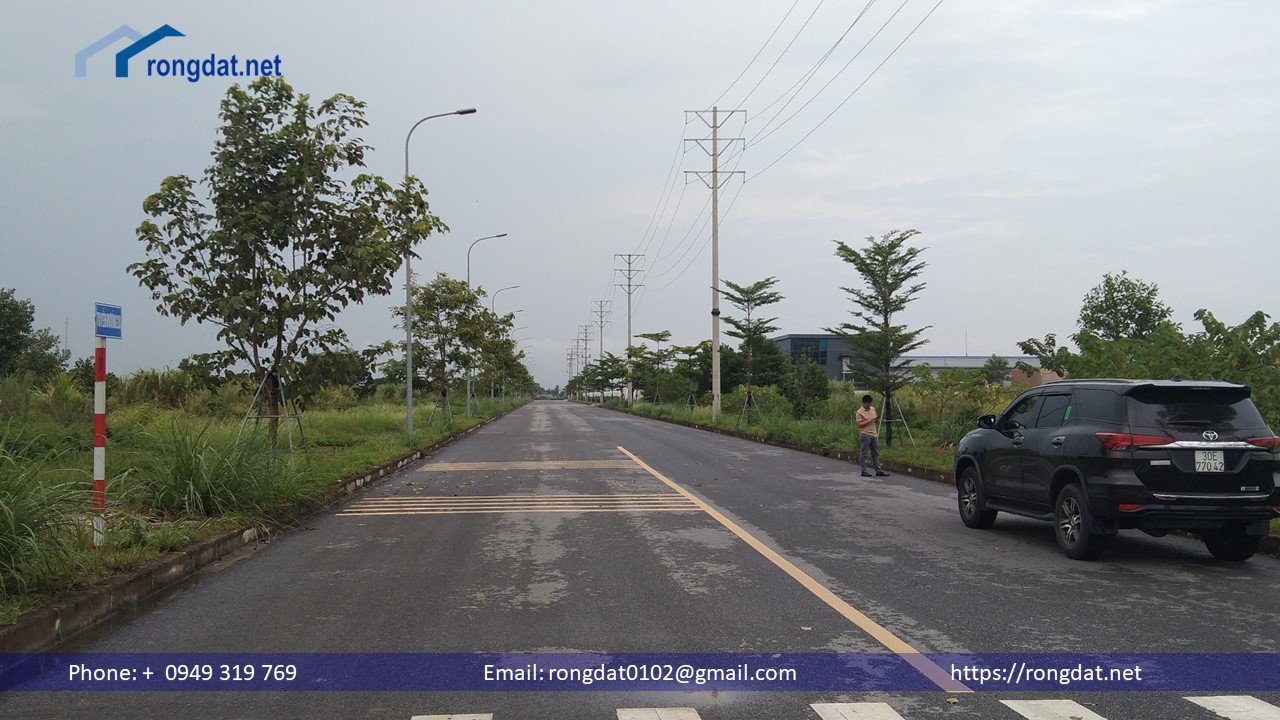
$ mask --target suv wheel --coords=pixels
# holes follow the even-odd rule
[[[1245,561],[1254,555],[1258,548],[1262,538],[1258,536],[1252,536],[1247,534],[1243,525],[1234,524],[1220,529],[1202,531],[1202,537],[1210,553],[1218,560],[1231,561]]]
[[[958,497],[958,507],[962,520],[967,527],[977,529],[987,529],[992,526],[997,516],[997,511],[985,509],[985,498],[982,492],[980,481],[974,468],[970,467],[963,472],[957,485]]]
[[[1093,532],[1093,522],[1083,493],[1079,485],[1071,484],[1062,488],[1055,502],[1055,521],[1057,542],[1064,554],[1070,558],[1080,560],[1089,560],[1098,557],[1104,549],[1107,537]]]

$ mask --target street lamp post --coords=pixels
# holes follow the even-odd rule
[[[412,321],[411,298],[412,279],[411,262],[411,251],[407,249],[405,256],[406,282],[406,299],[405,314],[406,336],[406,434],[413,435],[413,374],[412,351]],[[417,127],[427,120],[452,115],[467,115],[476,113],[476,108],[464,108],[451,112],[432,115],[422,118],[412,126],[406,137],[405,146],[405,165],[404,176],[407,190],[409,173],[409,145],[412,134]]]
[[[491,296],[491,313],[496,315],[495,304],[496,298],[498,294],[504,291],[512,289],[516,289],[521,286],[517,285],[515,286],[511,286],[505,287],[495,291]]]
[[[472,248],[478,243],[484,240],[497,238],[506,237],[508,233],[502,233],[495,235],[480,238],[472,242],[468,248],[467,255],[467,277],[466,281],[468,290],[471,290],[470,271],[470,256]],[[472,391],[472,377],[470,365],[468,361],[466,384],[466,411],[467,417],[471,417],[472,413],[471,401]]]

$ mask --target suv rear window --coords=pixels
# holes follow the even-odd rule
[[[1266,428],[1266,423],[1249,397],[1247,388],[1183,388],[1150,387],[1137,389],[1129,394],[1128,410],[1130,425],[1144,427],[1156,427],[1177,426],[1188,427],[1211,426],[1231,430],[1261,430]]]
[[[1072,403],[1067,419],[1075,418],[1093,422],[1098,422],[1118,425],[1123,423],[1124,418],[1122,397],[1115,392],[1107,389],[1077,388],[1074,392]]]

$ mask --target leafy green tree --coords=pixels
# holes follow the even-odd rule
[[[662,350],[662,343],[669,342],[671,334],[668,330],[639,334],[635,336],[655,343],[655,350],[651,351],[642,346],[632,346],[628,348],[628,357],[631,362],[633,387],[642,391],[647,399],[652,402],[660,402],[663,395],[658,392],[657,378],[676,352],[672,347]]]
[[[13,371],[17,373],[27,373],[38,379],[49,380],[67,369],[71,351],[62,346],[62,341],[47,328],[42,328],[29,335],[26,345],[13,362]]]
[[[981,371],[988,384],[1001,384],[1009,380],[1011,376],[1011,369],[1008,361],[1004,358],[994,354],[984,363]]]
[[[292,384],[291,395],[304,401],[309,401],[327,387],[348,387],[358,399],[370,397],[374,391],[372,362],[368,354],[346,347],[341,347],[310,355],[297,369]]]
[[[96,371],[94,357],[79,358],[67,371],[77,389],[88,395],[93,395],[95,388],[95,379]],[[106,379],[106,386],[108,397],[113,397],[118,393],[122,385],[120,378],[114,373],[108,371]]]
[[[866,382],[872,389],[884,395],[886,407],[892,407],[892,394],[911,381],[911,371],[903,356],[923,346],[927,341],[919,336],[930,326],[914,329],[894,324],[893,319],[926,287],[924,282],[916,282],[927,264],[918,257],[923,249],[907,245],[907,241],[919,233],[913,229],[904,231],[891,231],[878,238],[867,236],[868,246],[860,251],[837,240],[836,255],[854,266],[865,287],[861,288],[843,287],[856,307],[851,313],[856,320],[825,330],[844,336],[855,365],[864,368]],[[885,446],[892,446],[892,423],[886,427]]]
[[[66,370],[70,355],[70,351],[63,347],[60,340],[48,328],[33,331],[35,305],[29,300],[16,298],[16,290],[0,288],[0,377],[16,374],[30,374],[35,380],[45,381]]]
[[[961,420],[972,422],[976,408],[982,407],[988,392],[987,377],[983,371],[960,368],[945,368],[935,375],[928,364],[922,364],[914,368],[915,381],[912,386],[927,406],[936,421],[950,421]]]
[[[29,343],[34,321],[34,304],[29,300],[15,298],[16,290],[0,288],[0,377],[12,374],[15,370],[18,357]]]
[[[1119,275],[1105,274],[1102,282],[1091,289],[1084,297],[1078,322],[1081,331],[1091,333],[1105,340],[1133,339],[1142,340],[1152,335],[1161,324],[1169,322],[1172,314],[1172,310],[1159,299],[1157,285],[1127,276],[1127,271],[1122,270]]]
[[[363,166],[369,147],[353,133],[366,125],[363,102],[341,93],[316,104],[279,78],[262,78],[245,87],[231,86],[221,104],[218,138],[201,182],[207,189],[207,201],[196,196],[196,182],[186,175],[169,176],[142,205],[147,218],[136,231],[146,248],[147,259],[128,268],[150,292],[162,314],[219,326],[218,337],[229,346],[218,355],[221,367],[246,362],[258,378],[271,378],[311,353],[345,345],[345,333],[330,323],[346,305],[391,292],[393,277],[415,241],[448,229],[428,209],[423,185],[413,177],[396,189],[378,176],[350,173]],[[276,382],[267,382],[268,414],[280,415]]]
[[[705,396],[710,394],[712,373],[711,366],[711,340],[705,340],[698,344],[691,346],[677,346],[673,348],[677,356],[674,363],[674,370],[695,383],[696,395]],[[733,377],[741,360],[739,353],[729,346],[721,346],[722,373],[725,378]],[[723,387],[727,394],[733,387]],[[672,398],[681,402],[684,398]]]
[[[450,401],[450,388],[470,365],[487,338],[509,329],[510,320],[501,321],[480,302],[485,291],[470,288],[465,281],[451,278],[440,272],[431,283],[413,286],[413,312],[414,356],[424,358],[423,366],[415,369],[426,373],[425,384],[441,397],[447,408]],[[404,308],[395,308],[392,313],[403,322]]]
[[[1023,352],[1038,357],[1040,367],[1066,377],[1132,377],[1137,368],[1150,366],[1147,344],[1158,335],[1166,349],[1171,338],[1182,334],[1170,321],[1172,310],[1159,300],[1157,286],[1127,276],[1127,270],[1118,275],[1106,274],[1101,282],[1090,290],[1083,299],[1078,324],[1080,329],[1070,337],[1077,347],[1075,351],[1057,344],[1056,335],[1050,334],[1041,339],[1032,338],[1017,344]],[[1026,371],[1033,370],[1021,364],[1020,369]],[[1152,377],[1166,376],[1162,372]]]
[[[824,367],[805,357],[791,364],[780,388],[783,395],[792,403],[796,417],[811,417],[823,409],[830,393],[830,382]]]
[[[604,392],[608,390],[620,390],[626,386],[628,375],[628,366],[625,359],[609,352],[605,352],[604,356],[597,366],[597,388],[601,391],[602,403],[604,396]]]
[[[747,285],[740,285],[727,280],[723,282],[729,289],[721,291],[725,298],[745,316],[741,319],[725,316],[724,320],[733,328],[726,331],[729,336],[738,338],[742,341],[740,349],[745,359],[745,380],[747,403],[752,402],[752,361],[755,349],[766,341],[769,333],[776,332],[777,326],[773,324],[778,318],[753,318],[753,313],[764,307],[778,302],[783,299],[783,295],[771,289],[778,281],[776,277],[770,277]]]

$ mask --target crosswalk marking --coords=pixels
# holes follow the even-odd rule
[[[646,494],[625,493],[604,495],[525,495],[438,497],[423,496],[405,497],[361,498],[335,515],[341,517],[366,516],[550,512],[633,512],[698,511],[697,507],[684,497],[673,493]]]
[[[1230,720],[1280,720],[1280,708],[1250,696],[1201,696],[1199,697],[1186,697],[1185,699]]]
[[[418,472],[437,472],[540,470],[608,469],[622,469],[641,470],[631,460],[553,460],[519,461],[505,461],[438,462],[424,464],[418,468]]]
[[[1000,701],[1028,720],[1104,720],[1106,719],[1074,701],[1068,700],[1031,700],[1005,701]]]
[[[1228,720],[1280,720],[1280,708],[1251,696],[1189,696],[1182,698],[1209,710]],[[1000,702],[1028,720],[1106,720],[1101,716],[1072,700],[1041,699],[1037,700],[1009,700]],[[854,702],[850,703],[814,703],[809,706],[823,720],[905,720],[886,702]],[[685,707],[666,707],[662,708],[620,708],[616,710],[618,720],[701,720],[696,709]],[[493,720],[493,714],[446,714],[442,715],[415,715],[410,720]]]
[[[618,709],[617,714],[618,720],[701,720],[695,709],[678,707],[676,708],[640,708]]]
[[[824,720],[902,720],[901,716],[894,711],[889,704],[881,702],[859,702],[857,703],[814,703],[809,706]]]

